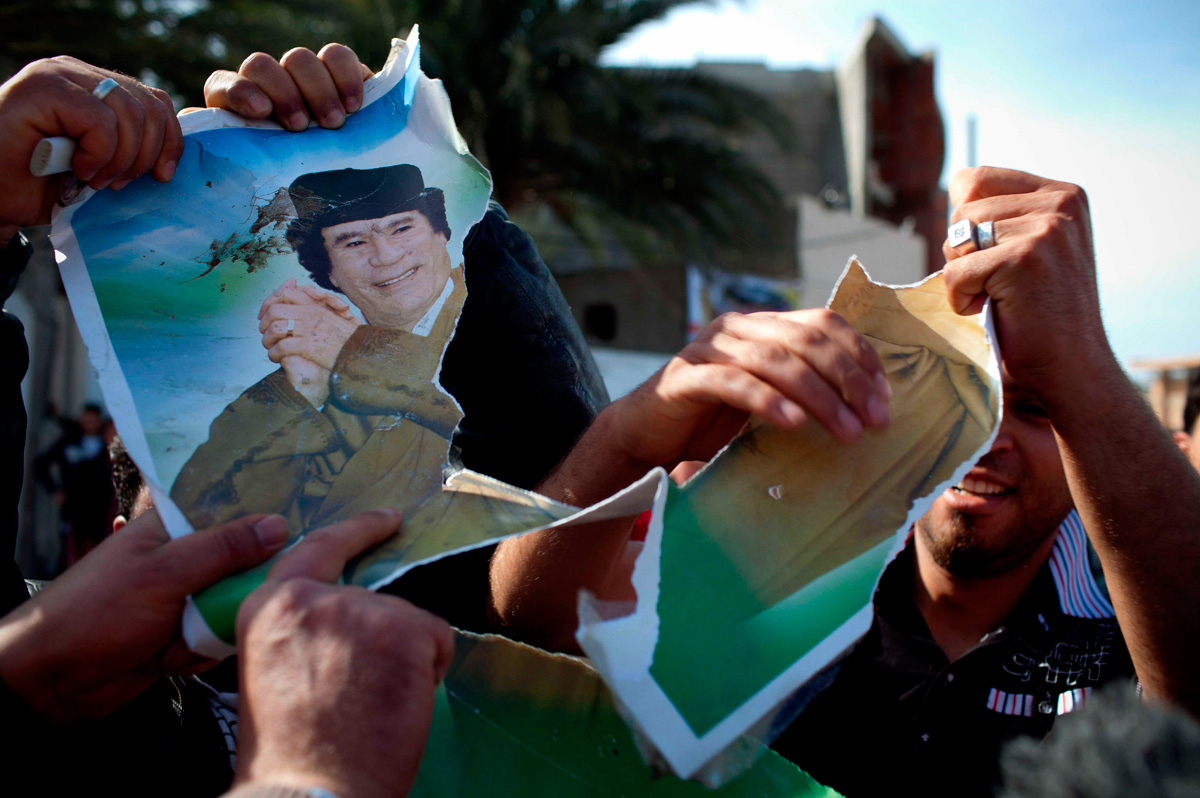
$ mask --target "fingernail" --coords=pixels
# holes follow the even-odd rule
[[[123,179],[121,180],[117,180],[110,184],[109,188],[114,191],[118,191],[128,185],[131,181],[128,179]]]
[[[875,380],[879,393],[886,399],[890,399],[892,396],[892,390],[888,379],[885,373],[880,372],[875,375]]]
[[[377,508],[379,512],[389,516],[388,524],[395,527],[398,532],[402,518],[402,514],[398,509],[386,507]]]
[[[280,515],[270,515],[256,523],[253,527],[262,545],[268,549],[278,548],[284,545],[288,539],[288,528],[286,520]]]
[[[272,105],[268,98],[264,95],[260,94],[254,94],[251,98],[249,102],[250,107],[253,112],[260,115],[265,115],[270,112]]]
[[[177,161],[172,160],[167,162],[164,166],[162,170],[164,181],[170,181],[173,177],[176,171],[178,165]]]
[[[803,424],[806,419],[806,415],[800,406],[788,400],[781,400],[778,405],[779,412],[785,419],[789,423],[796,426]]]
[[[855,438],[862,434],[863,430],[862,424],[856,416],[844,405],[839,405],[837,412],[837,423],[845,438]]]
[[[875,427],[885,427],[890,421],[890,414],[887,406],[883,400],[877,395],[874,394],[869,397],[867,407],[868,416],[870,424]]]
[[[343,104],[348,112],[353,112],[358,110],[361,104],[358,98],[354,97],[347,97],[343,99]]]
[[[339,110],[335,109],[324,115],[321,122],[322,126],[326,128],[338,128],[345,122],[345,114]]]
[[[304,114],[300,112],[297,112],[288,117],[287,122],[287,126],[294,131],[301,131],[307,128],[308,124],[308,117]]]

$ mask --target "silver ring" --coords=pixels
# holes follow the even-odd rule
[[[984,250],[992,247],[996,245],[994,230],[994,222],[990,221],[986,221],[978,224],[977,229],[977,242],[979,250]]]
[[[968,243],[974,244],[977,249],[979,248],[979,243],[975,224],[970,219],[963,219],[948,228],[947,235],[949,245],[954,249]]]
[[[103,101],[111,91],[119,86],[118,82],[111,78],[105,78],[92,90],[91,94],[99,100]]]
[[[286,332],[289,336],[293,333],[295,329],[295,319],[291,318],[287,320]]]

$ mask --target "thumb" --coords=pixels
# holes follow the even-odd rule
[[[267,581],[281,581],[298,577],[306,577],[321,581],[333,582],[339,578],[348,560],[392,536],[399,528],[401,517],[399,511],[387,507],[359,513],[345,521],[310,532],[294,547],[281,556],[268,574]]]
[[[260,564],[282,549],[288,539],[287,523],[280,515],[258,515],[245,517],[175,539],[164,545],[160,551],[160,556],[168,559],[170,571],[185,594],[192,594],[235,572],[239,572]]]

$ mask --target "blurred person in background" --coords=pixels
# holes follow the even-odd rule
[[[1002,754],[1003,783],[997,798],[1174,798],[1200,794],[1200,722],[1175,707],[1159,702],[1140,700],[1133,692],[1113,686],[1097,693],[1082,710],[1063,719],[1043,742],[1024,737],[1011,743]]]
[[[1197,439],[1200,434],[1200,429],[1198,423],[1200,419],[1200,366],[1190,371],[1182,421],[1182,429],[1174,433],[1174,440],[1181,450],[1193,465],[1200,471],[1200,443]]]
[[[63,432],[58,441],[34,460],[34,474],[39,483],[54,496],[61,510],[61,534],[64,542],[65,566],[69,567],[102,541],[111,529],[106,512],[114,498],[104,431],[112,423],[105,418],[99,404],[86,404],[78,420],[59,417]]]

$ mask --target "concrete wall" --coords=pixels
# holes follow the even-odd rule
[[[912,230],[868,217],[862,217],[845,210],[829,208],[815,197],[798,197],[799,235],[798,247],[800,251],[802,300],[804,307],[820,307],[825,305],[850,256],[856,255],[873,280],[890,284],[908,284],[919,281],[926,275],[926,241]]]
[[[685,270],[682,264],[677,268],[595,270],[556,276],[577,320],[590,345],[618,349],[639,351],[676,352],[686,344],[686,309]],[[588,309],[607,305],[615,311],[614,336],[601,337],[589,316],[596,312]]]

